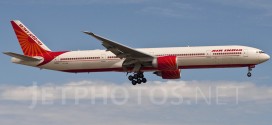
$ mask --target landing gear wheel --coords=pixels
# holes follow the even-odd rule
[[[254,66],[250,66],[249,65],[248,70],[247,76],[250,77],[252,76],[251,72],[253,67],[254,68],[256,66],[252,65]]]
[[[144,77],[143,73],[140,73],[138,74],[139,78],[144,78]]]
[[[132,81],[132,85],[136,85],[137,83],[137,81],[133,80]]]
[[[132,85],[138,85],[136,84],[146,83],[147,81],[146,77],[145,79],[144,76],[143,72],[136,72],[133,74],[128,76],[128,79],[131,81]]]
[[[131,82],[134,78],[131,74],[128,78]]]
[[[252,75],[249,71],[247,74],[248,77],[251,77]]]
[[[138,79],[138,74],[134,74],[134,78],[137,79]]]
[[[146,83],[147,81],[146,77],[145,79],[144,77],[142,80],[143,83]]]
[[[140,84],[141,84],[142,80],[141,82],[141,79],[137,79],[137,83]]]

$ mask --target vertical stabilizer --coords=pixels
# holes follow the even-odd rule
[[[12,20],[11,23],[15,33],[18,39],[20,45],[24,54],[24,55],[31,56],[40,56],[45,54],[49,52],[51,52],[51,50],[40,40],[25,26],[18,20]]]

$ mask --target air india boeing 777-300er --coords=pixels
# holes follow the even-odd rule
[[[24,54],[19,54],[11,52],[5,52],[3,53],[12,57],[11,61],[14,63],[46,69],[72,73],[93,72],[106,72],[113,71],[131,73],[128,77],[133,85],[139,84],[148,82],[144,76],[144,72],[152,72],[164,79],[178,79],[182,76],[180,74],[182,69],[205,68],[221,68],[244,67],[248,67],[247,77],[251,77],[251,70],[257,65],[270,59],[270,56],[263,51],[259,49],[251,47],[238,45],[218,46],[185,47],[150,48],[138,48],[136,49],[102,37],[91,32],[84,31],[84,33],[93,37],[100,41],[105,48],[105,50],[68,51],[52,51],[35,35],[23,24],[18,20],[13,20],[11,23],[17,37],[20,45]]]

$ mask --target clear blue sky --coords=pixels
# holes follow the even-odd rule
[[[272,45],[272,2],[268,0],[198,0],[194,1],[190,0],[92,0],[26,0],[22,1],[18,0],[9,0],[5,1],[0,1],[0,9],[1,15],[0,22],[0,36],[1,44],[0,48],[1,52],[8,51],[22,53],[21,49],[19,45],[9,21],[15,19],[20,20],[52,50],[56,51],[65,50],[77,50],[104,49],[100,42],[80,32],[87,30],[98,34],[132,47],[138,48],[145,47],[171,47],[184,46],[229,45],[244,45],[259,48],[272,55],[271,47]],[[18,86],[31,85],[33,81],[41,85],[49,83],[60,84],[72,81],[79,81],[83,80],[96,81],[110,81],[116,84],[129,84],[125,73],[107,73],[71,74],[28,67],[20,65],[12,64],[8,56],[0,54],[1,76],[0,82],[1,86]],[[268,86],[272,88],[271,79],[272,62],[270,61],[257,66],[253,71],[253,78],[246,78],[247,68],[221,69],[182,70],[182,76],[181,80],[190,81],[226,81],[249,82],[258,87]],[[167,81],[155,76],[151,73],[145,73],[149,81]],[[254,120],[269,120],[268,118],[249,115]],[[197,105],[186,110],[197,108],[201,109],[204,107]],[[188,124],[197,124],[197,122],[188,122]],[[205,110],[201,113],[207,113],[209,110]],[[215,112],[220,114],[219,109]],[[267,112],[270,116],[272,112]],[[172,120],[179,121],[178,118]],[[178,116],[181,112],[176,113]],[[167,109],[167,105],[163,108]],[[43,113],[43,110],[38,113]],[[227,122],[231,124],[234,122]]]

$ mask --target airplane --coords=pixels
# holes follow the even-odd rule
[[[12,20],[11,23],[20,44],[23,54],[19,54],[11,52],[4,52],[4,54],[12,57],[11,61],[14,63],[19,64],[46,69],[72,73],[95,72],[110,72],[108,71],[123,72],[130,74],[128,78],[133,85],[139,84],[148,82],[144,75],[144,72],[152,72],[163,79],[181,79],[181,70],[184,69],[209,68],[225,68],[248,67],[247,77],[252,77],[251,71],[257,65],[265,62],[270,59],[270,56],[260,49],[246,46],[235,45],[221,46],[209,46],[187,47],[148,48],[141,48],[135,49],[87,31],[84,31],[84,33],[93,37],[102,43],[106,50],[66,51],[52,51],[35,35],[21,22],[18,20]]]

